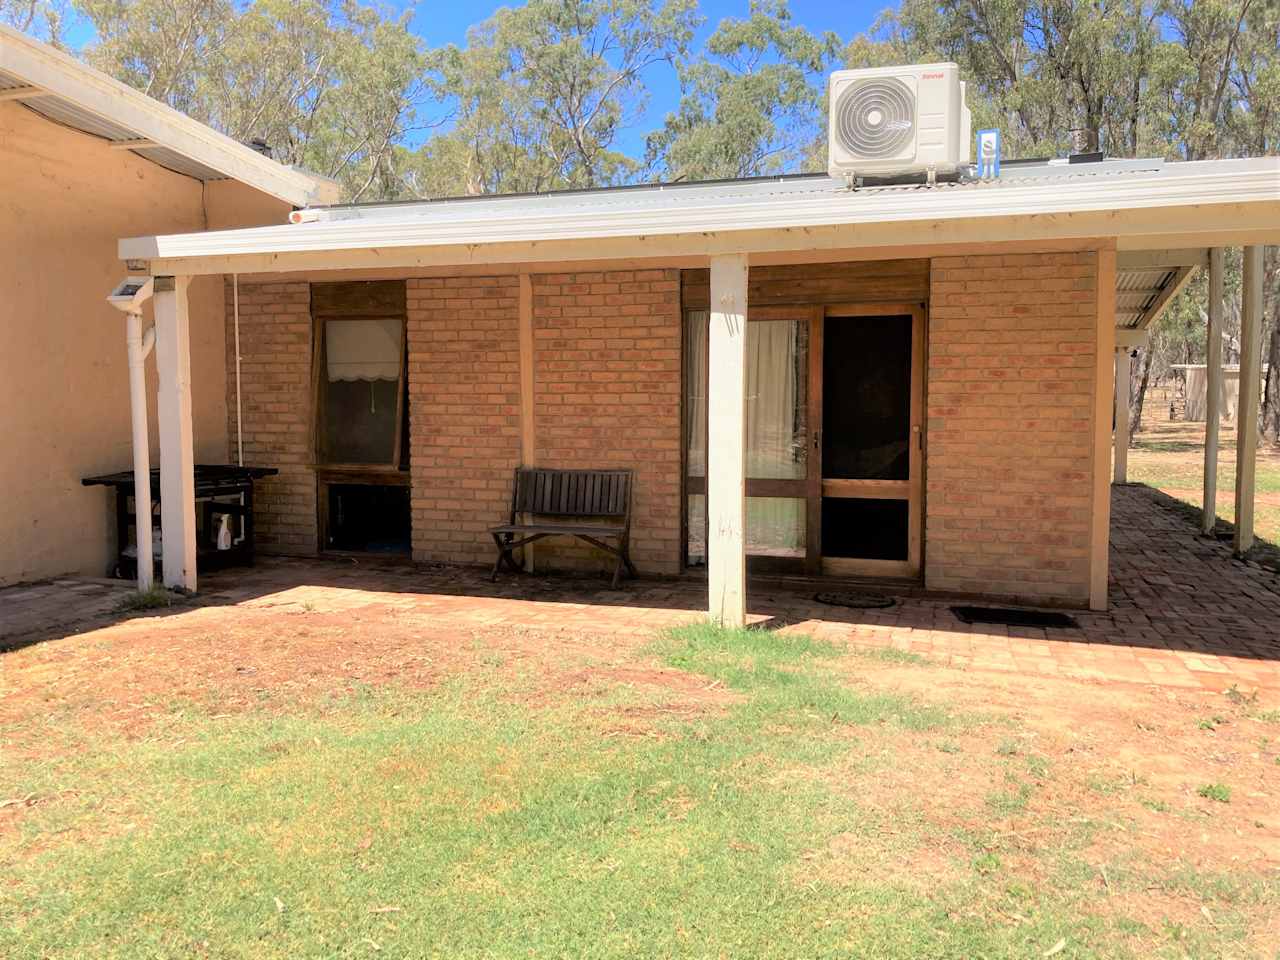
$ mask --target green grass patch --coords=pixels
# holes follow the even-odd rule
[[[649,649],[671,666],[714,678],[734,690],[754,694],[739,714],[753,722],[776,722],[793,727],[889,722],[914,730],[928,730],[945,726],[950,719],[945,711],[899,695],[859,692],[835,681],[820,665],[845,653],[844,647],[801,634],[777,632],[754,628],[724,629],[708,624],[694,624],[670,629]]]
[[[1010,790],[1002,790],[991,793],[986,799],[986,805],[991,814],[997,817],[1005,818],[1021,814],[1026,810],[1032,794],[1032,787],[1028,784],[1023,783]]]
[[[1220,783],[1212,783],[1201,786],[1197,791],[1198,795],[1207,799],[1222,803],[1229,803],[1231,798],[1232,789],[1228,786]]]
[[[145,591],[133,591],[123,596],[116,607],[122,612],[140,612],[167,608],[186,599],[178,594],[159,586],[154,586]]]
[[[849,652],[862,659],[900,665],[927,666],[932,665],[933,661],[922,655],[909,651],[905,651],[887,647],[852,647]]]

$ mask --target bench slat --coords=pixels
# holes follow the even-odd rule
[[[595,471],[591,470],[558,470],[534,468],[517,468],[513,504],[515,512],[533,515],[626,517],[629,511],[630,489],[633,473],[628,470]]]

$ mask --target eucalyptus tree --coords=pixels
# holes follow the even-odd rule
[[[678,72],[682,94],[677,110],[667,115],[663,128],[647,137],[646,158],[649,168],[666,180],[689,180],[755,176],[792,170],[811,162],[809,147],[821,134],[825,119],[824,92],[825,77],[839,48],[840,39],[832,33],[817,35],[793,23],[786,0],[752,0],[746,19],[723,19],[696,57],[680,62]]]
[[[435,67],[435,92],[451,109],[448,128],[429,140],[414,159],[410,182],[422,193],[490,193],[608,185],[633,179],[640,165],[617,148],[619,132],[637,122],[647,103],[646,73],[686,55],[698,20],[695,0],[532,0],[521,7],[503,8],[469,32],[465,47],[451,46],[440,52]]]
[[[1159,41],[1158,11],[1149,0],[945,0],[941,3],[905,0],[898,8],[885,11],[869,33],[854,38],[845,51],[845,62],[851,67],[945,59],[961,64],[976,125],[1001,127],[1008,149],[1024,156],[1053,155],[1066,147],[1071,129],[1095,129],[1111,154],[1134,155],[1150,137],[1144,126],[1149,102],[1146,84]]]
[[[1241,64],[1241,47],[1249,41],[1246,35],[1251,11],[1267,5],[1256,0],[1161,0],[1161,12],[1171,37],[1160,46],[1156,82],[1164,137],[1176,154],[1189,160],[1210,158],[1230,152],[1230,143],[1222,137],[1236,101],[1233,80]]]
[[[70,0],[0,0],[0,22],[56,46],[61,46],[63,29],[70,14]]]
[[[1250,155],[1274,155],[1280,152],[1280,1],[1251,3],[1238,43],[1237,65],[1229,81],[1235,106],[1227,116],[1227,136],[1240,152]],[[1274,442],[1280,443],[1280,246],[1266,248],[1264,259],[1264,356],[1268,365],[1262,408],[1263,426]]]
[[[350,0],[334,5],[318,0],[257,0],[242,6],[227,0],[79,0],[78,6],[93,26],[97,38],[83,50],[90,63],[240,141],[261,140],[270,145],[276,158],[340,180],[350,199],[391,198],[403,191],[396,147],[413,124],[425,91],[425,56],[419,40],[408,31],[408,15],[393,20]]]

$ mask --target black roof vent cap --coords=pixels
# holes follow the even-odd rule
[[[1077,128],[1070,131],[1071,152],[1068,159],[1069,164],[1100,162],[1104,159],[1104,154],[1100,147],[1100,136],[1098,130],[1091,128]]]

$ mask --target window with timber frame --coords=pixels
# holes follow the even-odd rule
[[[312,284],[311,297],[314,327],[313,386],[313,427],[320,550],[406,555],[410,552],[409,449],[405,282],[401,280]]]
[[[312,311],[315,325],[315,357],[314,438],[317,466],[400,469],[407,468],[405,293],[403,281],[377,282],[313,284],[312,289]]]

